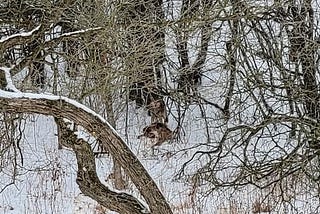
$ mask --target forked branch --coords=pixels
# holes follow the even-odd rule
[[[19,113],[33,113],[53,116],[57,118],[65,118],[79,124],[90,133],[95,135],[102,143],[103,148],[111,154],[119,163],[126,173],[131,179],[144,198],[148,205],[151,213],[156,214],[168,214],[172,213],[169,205],[155,183],[137,158],[132,152],[121,138],[107,121],[106,121],[100,116],[84,106],[74,101],[64,97],[45,95],[39,95],[27,93],[17,93],[0,90],[0,104],[1,111]],[[95,180],[94,175],[83,165],[82,171],[83,175],[79,175],[84,179],[78,181],[78,183],[89,181],[87,179]],[[131,207],[137,211],[135,212],[120,212],[123,213],[138,213],[141,207],[138,203],[134,202]],[[77,141],[79,145],[75,146],[75,151],[80,151],[87,146],[80,141]],[[102,188],[100,191],[101,197],[108,195],[108,190],[98,184],[95,184]],[[86,188],[92,188],[91,184],[85,183]],[[123,202],[127,200],[127,194],[122,199]],[[89,193],[89,189],[86,190],[88,195]],[[141,209],[139,213],[144,213]],[[86,169],[88,172],[83,173]],[[76,157],[79,158],[86,158],[84,157]]]

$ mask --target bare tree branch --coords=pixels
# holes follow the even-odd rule
[[[97,201],[99,203],[112,211],[116,211],[120,213],[134,213],[139,214],[144,213],[148,213],[147,208],[143,205],[134,197],[128,194],[124,193],[119,193],[112,191],[106,186],[101,183],[97,175],[96,169],[95,158],[92,150],[88,142],[82,139],[78,139],[76,134],[73,133],[73,131],[69,130],[65,122],[61,119],[56,118],[56,121],[60,127],[61,133],[62,145],[71,149],[75,152],[77,160],[78,169],[77,176],[77,182],[81,191],[86,195]]]
[[[131,151],[114,129],[100,116],[91,111],[84,106],[76,102],[64,97],[54,96],[38,96],[34,94],[24,93],[19,94],[9,92],[1,91],[0,96],[1,110],[6,112],[23,113],[34,113],[53,116],[59,118],[65,118],[79,124],[89,132],[96,136],[102,142],[102,146],[117,160],[126,173],[131,179],[146,201],[149,206],[151,213],[158,214],[168,214],[172,212],[164,197],[152,179],[138,159]],[[81,145],[78,149],[82,149]]]

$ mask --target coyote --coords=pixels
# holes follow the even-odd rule
[[[173,134],[171,130],[163,123],[157,122],[155,122],[149,125],[144,128],[143,129],[143,134],[138,136],[138,140],[139,139],[142,137],[144,137],[152,139],[155,143],[152,147],[156,146],[160,146],[162,144],[166,141],[171,139]]]
[[[163,100],[161,99],[157,100],[155,100],[150,102],[150,103],[147,107],[149,116],[151,116],[151,123],[156,123],[158,122],[164,124],[168,122],[168,118],[165,104]]]

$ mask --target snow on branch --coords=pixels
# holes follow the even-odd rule
[[[12,67],[8,68],[10,67],[0,67],[0,71],[1,69],[5,74],[5,79],[7,84],[5,88],[6,90],[14,92],[20,92],[15,86],[13,83],[11,75],[11,72],[10,72],[14,67],[13,65]]]
[[[60,128],[61,134],[61,141],[62,145],[73,150],[76,155],[77,163],[78,166],[77,179],[76,179],[80,189],[84,194],[92,198],[102,205],[114,211],[121,213],[128,213],[137,214],[150,213],[147,208],[147,205],[144,205],[140,200],[125,192],[113,191],[107,186],[101,183],[96,171],[95,157],[93,153],[89,143],[87,141],[78,138],[74,131],[69,129],[67,123],[60,119],[56,118],[55,120]]]
[[[10,41],[15,40],[15,41],[20,39],[24,37],[29,37],[31,36],[40,29],[41,25],[38,26],[32,30],[28,32],[24,32],[11,35],[2,39],[0,39],[0,44],[6,42],[6,43]]]
[[[11,92],[0,90],[0,95],[1,111],[16,113],[33,113],[47,115],[62,119],[63,118],[70,120],[81,126],[90,133],[95,135],[100,141],[102,146],[120,165],[124,170],[124,171],[130,178],[146,201],[151,213],[168,214],[172,214],[172,210],[161,192],[154,181],[141,163],[112,126],[101,116],[85,106],[75,101],[65,97],[45,94],[39,94],[16,92]],[[143,203],[135,203],[137,213],[149,213]],[[125,196],[124,200],[128,195],[121,195],[120,198]]]
[[[7,48],[11,46],[20,44],[21,43],[25,42],[31,38],[34,34],[40,30],[41,26],[40,24],[39,26],[28,32],[24,32],[11,35],[4,38],[0,39],[0,44],[3,44],[4,47]],[[94,28],[90,28],[76,31],[65,33],[57,37],[52,39],[45,42],[46,44],[50,44],[50,42],[51,42],[62,39],[66,37],[70,37],[75,36],[86,33],[91,32],[92,32],[103,29],[104,28],[98,27]]]
[[[95,117],[96,117],[104,123],[106,123],[112,130],[112,131],[120,137],[120,136],[117,132],[103,117],[84,105],[76,101],[63,96],[60,96],[48,94],[44,94],[26,93],[20,92],[20,91],[16,89],[18,91],[10,90],[19,93],[14,93],[1,90],[0,91],[0,98],[6,98],[31,99],[42,99],[54,101],[64,101],[78,108]],[[5,71],[6,73],[6,78],[11,74],[9,73],[8,75],[8,68],[0,67],[0,69]],[[11,82],[13,86],[11,78],[9,78]]]
[[[82,34],[88,32],[100,30],[102,29],[101,27],[97,27],[95,28],[90,28],[82,30],[75,31],[62,34],[61,35],[56,38],[59,38],[73,36],[80,34]]]
[[[66,38],[71,37],[75,37],[81,35],[81,34],[90,33],[104,29],[101,27],[97,27],[95,28],[91,28],[80,30],[70,32],[66,33],[64,33],[56,37],[49,40],[45,41],[44,45],[47,46],[55,45],[56,43],[65,39]]]

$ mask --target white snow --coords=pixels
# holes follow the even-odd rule
[[[27,37],[32,35],[32,34],[40,29],[41,25],[38,26],[32,30],[28,32],[24,32],[11,35],[6,37],[2,39],[0,39],[0,43],[3,43],[10,39],[17,37]]]
[[[6,89],[10,91],[16,92],[20,92],[15,86],[13,83],[10,71],[15,67],[13,66],[9,68],[7,67],[0,67],[0,70],[4,71],[7,84]]]
[[[118,133],[103,117],[84,105],[76,101],[63,96],[60,96],[48,94],[25,93],[21,92],[10,92],[2,90],[0,90],[0,97],[3,98],[8,98],[8,99],[12,98],[21,99],[38,99],[57,100],[62,100],[74,106],[83,110],[89,114],[90,114],[96,117],[104,123],[107,124],[114,133],[115,134],[119,137],[121,138],[121,137]]]
[[[72,36],[83,33],[91,31],[94,31],[102,29],[101,27],[97,27],[95,28],[90,28],[82,30],[75,31],[61,34],[62,35],[58,36],[58,38],[63,37]]]
[[[66,97],[49,94],[22,93],[14,86],[10,73],[11,68],[1,67],[0,69],[5,72],[7,83],[6,89],[14,92],[0,90],[0,97],[8,98],[62,100],[83,110],[105,123],[120,137],[127,136],[128,144],[154,179],[177,214],[212,213],[252,213],[252,206],[254,201],[268,195],[266,191],[249,186],[243,189],[208,192],[207,186],[199,187],[194,189],[185,182],[173,179],[180,167],[201,149],[206,150],[206,140],[204,123],[197,108],[188,111],[183,127],[186,134],[180,142],[168,142],[158,148],[155,156],[145,140],[136,140],[137,134],[147,122],[142,110],[138,113],[129,106],[128,112],[124,113],[117,119],[118,132],[100,115],[86,106]],[[51,117],[33,115],[27,120],[24,139],[22,143],[26,160],[29,165],[22,168],[27,170],[39,165],[43,167],[55,164],[60,166],[60,192],[55,190],[58,181],[52,179],[51,170],[34,172],[34,177],[22,174],[17,177],[16,186],[11,186],[1,195],[0,212],[7,213],[74,213],[96,213],[92,200],[87,197],[80,195],[75,180],[76,175],[74,154],[65,149],[58,151],[56,147],[55,125]],[[230,36],[224,25],[221,35],[215,35],[209,47],[207,69],[212,71],[207,73],[200,91],[202,95],[211,101],[217,101],[219,105],[223,100],[221,98],[228,76],[226,71],[221,64],[224,54],[224,43]],[[206,105],[210,128],[210,141],[219,142],[226,128],[241,127],[248,130],[257,128],[251,122],[251,115],[254,110],[251,106],[254,101],[248,99],[245,104],[239,103],[245,108],[237,110],[242,116],[246,115],[247,120],[242,121],[234,121],[225,125],[216,110]],[[302,212],[311,213],[311,210],[319,210],[315,207],[319,204],[317,197],[311,197],[313,193],[308,192],[308,183],[305,189],[302,185],[294,194],[299,194],[304,188],[306,193],[294,195],[294,199],[288,202],[296,205],[297,210],[288,210],[285,206],[278,209],[284,211],[278,213],[295,213]],[[102,180],[111,170],[110,157],[97,158],[97,172],[99,177],[106,185],[111,186],[110,182]],[[174,64],[178,64],[177,54],[175,50],[175,44],[174,33],[169,30],[166,34],[167,55]],[[226,157],[220,159],[225,161],[221,172],[221,177],[231,177],[230,170],[236,171],[240,166],[235,157]],[[177,20],[182,1],[174,1],[171,7],[167,1],[168,10],[166,15],[169,20]],[[241,147],[242,142],[237,140],[237,130],[231,136],[225,147],[239,146],[239,150],[235,149],[231,151],[239,154],[240,158],[243,151]],[[186,171],[189,175],[208,162],[200,158],[190,163]],[[198,34],[193,34],[188,41],[190,56],[196,56]],[[30,36],[41,27],[39,26],[29,32],[19,33],[0,39],[0,44],[12,38]],[[100,30],[102,28],[91,28],[62,34],[50,39],[72,36],[90,31]],[[78,130],[77,136],[93,144],[94,140],[84,132]],[[263,159],[272,142],[268,144],[261,140],[263,146],[259,147]],[[241,102],[248,92],[239,90],[239,95],[235,95],[234,102]],[[287,150],[293,147],[292,142],[286,145],[282,138],[274,146],[285,145],[280,147]],[[131,194],[140,198],[134,187],[130,186],[128,191],[117,191]],[[286,107],[271,96],[268,102],[280,107]],[[244,74],[243,81],[239,77],[238,87],[244,89],[244,83],[248,77]],[[178,69],[167,66],[168,77]],[[257,61],[257,70],[263,70],[263,65]],[[270,132],[281,133],[281,128],[277,127],[278,131],[270,128]],[[231,12],[231,7],[227,5],[223,10]],[[1,180],[1,185],[7,181],[5,175]],[[78,198],[83,198],[81,205],[77,204]],[[172,120],[168,126],[177,127]],[[175,11],[171,17],[169,13],[171,9]],[[279,108],[281,113],[287,111]],[[251,45],[252,52],[256,47]],[[257,3],[263,5],[266,1]],[[273,149],[279,154],[279,150]],[[275,75],[280,73],[274,71]],[[79,205],[79,209],[74,207]]]

